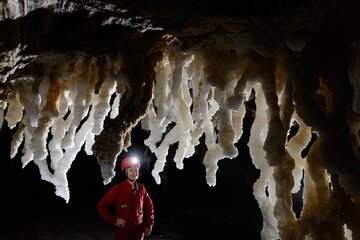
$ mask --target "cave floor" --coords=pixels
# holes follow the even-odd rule
[[[11,210],[9,209],[3,213],[1,219],[0,240],[113,240],[113,232],[112,228],[102,221],[95,211],[93,207],[86,206],[49,208],[49,206],[44,206],[43,209],[36,210],[29,206],[24,212],[24,207],[20,207],[15,210],[13,205]],[[231,239],[260,239],[258,231],[251,222],[256,220],[254,219],[246,222],[242,222],[241,218],[225,214],[211,212],[207,212],[206,208],[197,207],[196,209],[183,209],[178,206],[163,206],[157,208],[155,223],[152,235],[145,239],[154,240],[172,240]],[[251,219],[251,216],[246,216],[247,219]]]

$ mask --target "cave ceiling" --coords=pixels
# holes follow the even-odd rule
[[[61,53],[76,51],[81,51],[91,54],[98,55],[110,53],[122,48],[131,42],[139,47],[149,47],[165,35],[176,37],[184,50],[198,45],[207,44],[215,48],[224,48],[237,51],[242,53],[254,51],[267,57],[274,56],[281,48],[290,47],[296,51],[301,49],[305,44],[317,31],[322,20],[331,7],[329,1],[256,1],[158,1],[154,2],[146,1],[59,1],[55,4],[45,5],[49,1],[44,1],[44,6],[35,2],[32,6],[19,6],[18,14],[12,17],[10,8],[3,3],[3,11],[0,28],[2,33],[1,38],[1,52],[9,51],[21,44],[24,48],[20,54],[38,56],[50,51]],[[26,7],[32,10],[24,10]]]

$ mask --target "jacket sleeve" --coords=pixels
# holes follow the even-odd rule
[[[97,210],[99,214],[107,223],[111,225],[115,225],[116,223],[116,216],[113,216],[111,213],[111,206],[114,204],[116,196],[116,190],[114,185],[100,200],[97,205]]]
[[[147,191],[145,190],[144,198],[144,202],[145,220],[145,228],[152,229],[154,222],[154,208],[152,200],[149,195]]]

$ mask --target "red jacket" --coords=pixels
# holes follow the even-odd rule
[[[138,240],[143,239],[144,228],[152,229],[154,222],[154,209],[152,201],[148,193],[143,185],[139,183],[136,184],[137,188],[133,195],[131,184],[126,180],[113,186],[101,199],[97,205],[97,209],[102,218],[111,225],[115,226],[117,218],[124,219],[126,223],[124,228],[120,228],[116,227],[115,236],[116,234],[115,240]],[[111,206],[115,206],[116,216],[112,215]]]

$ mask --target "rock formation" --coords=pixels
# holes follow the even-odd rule
[[[164,1],[134,0],[130,1],[2,0],[0,4],[0,122],[2,127],[17,128],[11,143],[11,157],[21,153],[23,166],[32,161],[38,165],[42,178],[56,186],[56,194],[68,201],[70,196],[66,174],[80,149],[97,158],[105,184],[113,177],[117,156],[131,145],[131,131],[138,123],[150,133],[145,143],[157,158],[152,174],[159,184],[170,145],[179,144],[174,159],[178,168],[183,168],[183,159],[193,155],[201,137],[205,136],[206,153],[203,160],[208,185],[216,185],[217,161],[226,158],[235,158],[241,150],[234,147],[242,134],[242,122],[246,111],[245,102],[253,99],[256,105],[248,145],[254,166],[260,170],[260,176],[254,185],[254,194],[262,213],[264,221],[262,239],[360,239],[360,140],[359,136],[360,90],[360,53],[359,48],[360,4],[357,0],[277,1]],[[292,209],[292,194],[298,192],[304,181],[302,215],[297,219]],[[290,137],[289,132],[294,128],[298,129]]]

